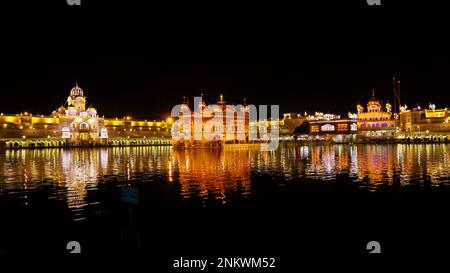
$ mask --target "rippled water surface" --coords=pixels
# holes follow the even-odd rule
[[[303,145],[283,144],[274,152],[262,152],[257,148],[226,148],[222,150],[174,150],[170,147],[124,147],[89,149],[61,149],[5,150],[0,156],[0,252],[35,255],[35,246],[43,253],[67,253],[66,244],[70,241],[80,241],[85,253],[96,255],[100,253],[146,253],[145,257],[156,257],[153,261],[167,271],[166,258],[176,256],[214,254],[235,256],[241,249],[245,255],[281,255],[284,264],[296,262],[298,258],[290,250],[295,248],[305,254],[322,256],[327,250],[332,256],[337,254],[329,245],[340,245],[340,252],[349,257],[358,253],[365,253],[367,240],[381,240],[389,253],[443,252],[436,247],[450,241],[444,233],[436,232],[435,227],[446,230],[450,227],[445,222],[450,200],[450,172],[449,168],[450,146],[442,144],[356,145]]]
[[[261,152],[257,149],[193,150],[180,151],[167,147],[134,147],[87,149],[63,149],[7,150],[0,156],[0,194],[16,195],[27,206],[27,193],[41,189],[49,192],[49,198],[66,201],[69,208],[76,212],[97,200],[86,201],[87,192],[98,190],[100,184],[124,184],[161,182],[179,185],[177,193],[181,199],[197,198],[204,199],[216,199],[225,202],[232,196],[247,196],[252,194],[252,176],[276,177],[280,184],[289,183],[301,183],[305,180],[318,179],[332,182],[340,177],[375,192],[379,186],[386,184],[398,184],[404,186],[427,183],[433,186],[446,186],[450,180],[450,146],[444,144],[408,145],[311,145],[307,146],[283,145],[275,152]]]

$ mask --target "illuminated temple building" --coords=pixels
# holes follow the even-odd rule
[[[14,147],[37,147],[82,146],[108,145],[159,144],[166,144],[170,143],[170,130],[172,123],[170,119],[163,121],[134,120],[130,117],[116,118],[107,118],[98,115],[97,110],[92,107],[86,107],[87,100],[82,89],[77,85],[72,88],[66,102],[66,106],[62,105],[55,110],[48,116],[41,115],[37,116],[27,112],[19,114],[11,115],[1,113],[0,118],[0,142],[4,144],[7,148]]]
[[[395,119],[392,112],[392,107],[390,103],[386,103],[384,109],[381,102],[381,101],[376,98],[373,90],[373,97],[368,101],[366,109],[360,104],[357,105],[358,133],[358,139],[365,141],[366,140],[387,140],[396,138],[397,131]]]
[[[275,127],[278,131],[282,121],[278,120],[263,119],[259,120],[251,120],[250,113],[250,108],[244,100],[243,105],[227,105],[221,93],[219,100],[216,104],[208,105],[204,102],[203,95],[192,113],[185,98],[181,104],[179,116],[173,118],[175,119],[172,130],[173,145],[177,147],[219,147],[223,144],[241,144],[258,143],[261,141],[269,141],[270,137],[270,133]]]
[[[184,98],[181,107],[181,112],[172,129],[174,130],[173,137],[173,145],[181,147],[210,146],[221,146],[224,141],[234,141],[238,139],[237,133],[241,133],[241,141],[248,141],[249,135],[249,117],[248,110],[244,104],[239,115],[228,108],[222,94],[218,102],[214,105],[207,106],[202,96],[196,108],[191,112],[187,101]],[[226,133],[228,128],[231,128],[231,132]]]
[[[419,106],[410,109],[405,105],[400,108],[400,126],[401,132],[399,137],[404,140],[435,141],[447,141],[450,137],[450,111],[446,108],[440,109],[436,109],[435,104],[430,103],[428,108],[424,109]]]

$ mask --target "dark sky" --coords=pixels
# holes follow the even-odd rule
[[[142,6],[141,1],[82,1],[81,7],[70,7],[62,1],[35,1],[30,4],[20,1],[20,6],[3,6],[1,12],[1,91],[0,112],[15,113],[26,110],[35,113],[48,114],[67,98],[68,93],[77,80],[87,97],[100,113],[111,117],[131,114],[136,117],[154,119],[167,117],[173,105],[180,102],[182,96],[192,97],[204,93],[207,101],[215,102],[221,90],[228,102],[242,102],[243,98],[253,104],[279,104],[282,112],[324,111],[344,114],[353,109],[358,101],[365,102],[370,96],[373,87],[381,100],[392,99],[392,76],[401,77],[403,101],[410,105],[420,102],[426,106],[431,100],[439,106],[450,106],[450,63],[448,23],[442,7],[432,6],[428,0],[414,6],[409,0],[395,5],[382,0],[381,7],[369,7],[365,1],[311,1],[318,4],[304,2],[296,6],[278,1],[245,5],[217,0],[214,5],[170,2],[166,5],[152,5]]]

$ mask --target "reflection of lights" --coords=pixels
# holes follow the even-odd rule
[[[419,145],[409,144],[392,146],[388,145],[338,145],[282,147],[273,153],[262,153],[258,150],[243,149],[216,151],[185,150],[181,151],[174,150],[170,147],[135,147],[82,150],[75,149],[71,150],[6,150],[4,155],[5,161],[3,168],[4,173],[14,173],[18,175],[20,183],[17,183],[17,176],[4,177],[7,186],[14,185],[18,187],[33,188],[43,181],[65,188],[65,191],[55,191],[53,198],[65,200],[77,219],[82,219],[87,205],[87,191],[96,187],[99,180],[108,182],[110,177],[124,179],[131,179],[133,174],[143,174],[151,180],[165,177],[164,181],[179,182],[181,186],[181,194],[183,198],[199,197],[203,199],[214,198],[220,201],[226,201],[229,193],[246,195],[251,193],[250,173],[255,172],[282,175],[287,179],[302,178],[334,179],[340,174],[348,174],[350,178],[358,181],[367,179],[368,183],[360,186],[368,186],[370,190],[376,189],[385,182],[392,183],[399,180],[402,186],[418,177],[429,179],[434,184],[439,184],[443,177],[450,177],[450,158],[448,145]],[[8,164],[11,162],[20,162],[20,164]]]
[[[307,159],[309,156],[309,147],[307,146],[303,146],[299,148],[300,150],[300,158],[303,159]]]
[[[168,178],[169,182],[173,182],[173,175],[172,164],[170,160],[168,163]]]

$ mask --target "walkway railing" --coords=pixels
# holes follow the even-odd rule
[[[59,148],[82,147],[96,147],[119,146],[163,146],[172,144],[171,138],[122,138],[106,139],[101,142],[96,142],[88,143],[90,142],[70,143],[67,139],[59,138],[32,138],[28,139],[22,138],[7,138],[5,139],[0,139],[0,148],[13,149],[24,149],[47,148]]]

